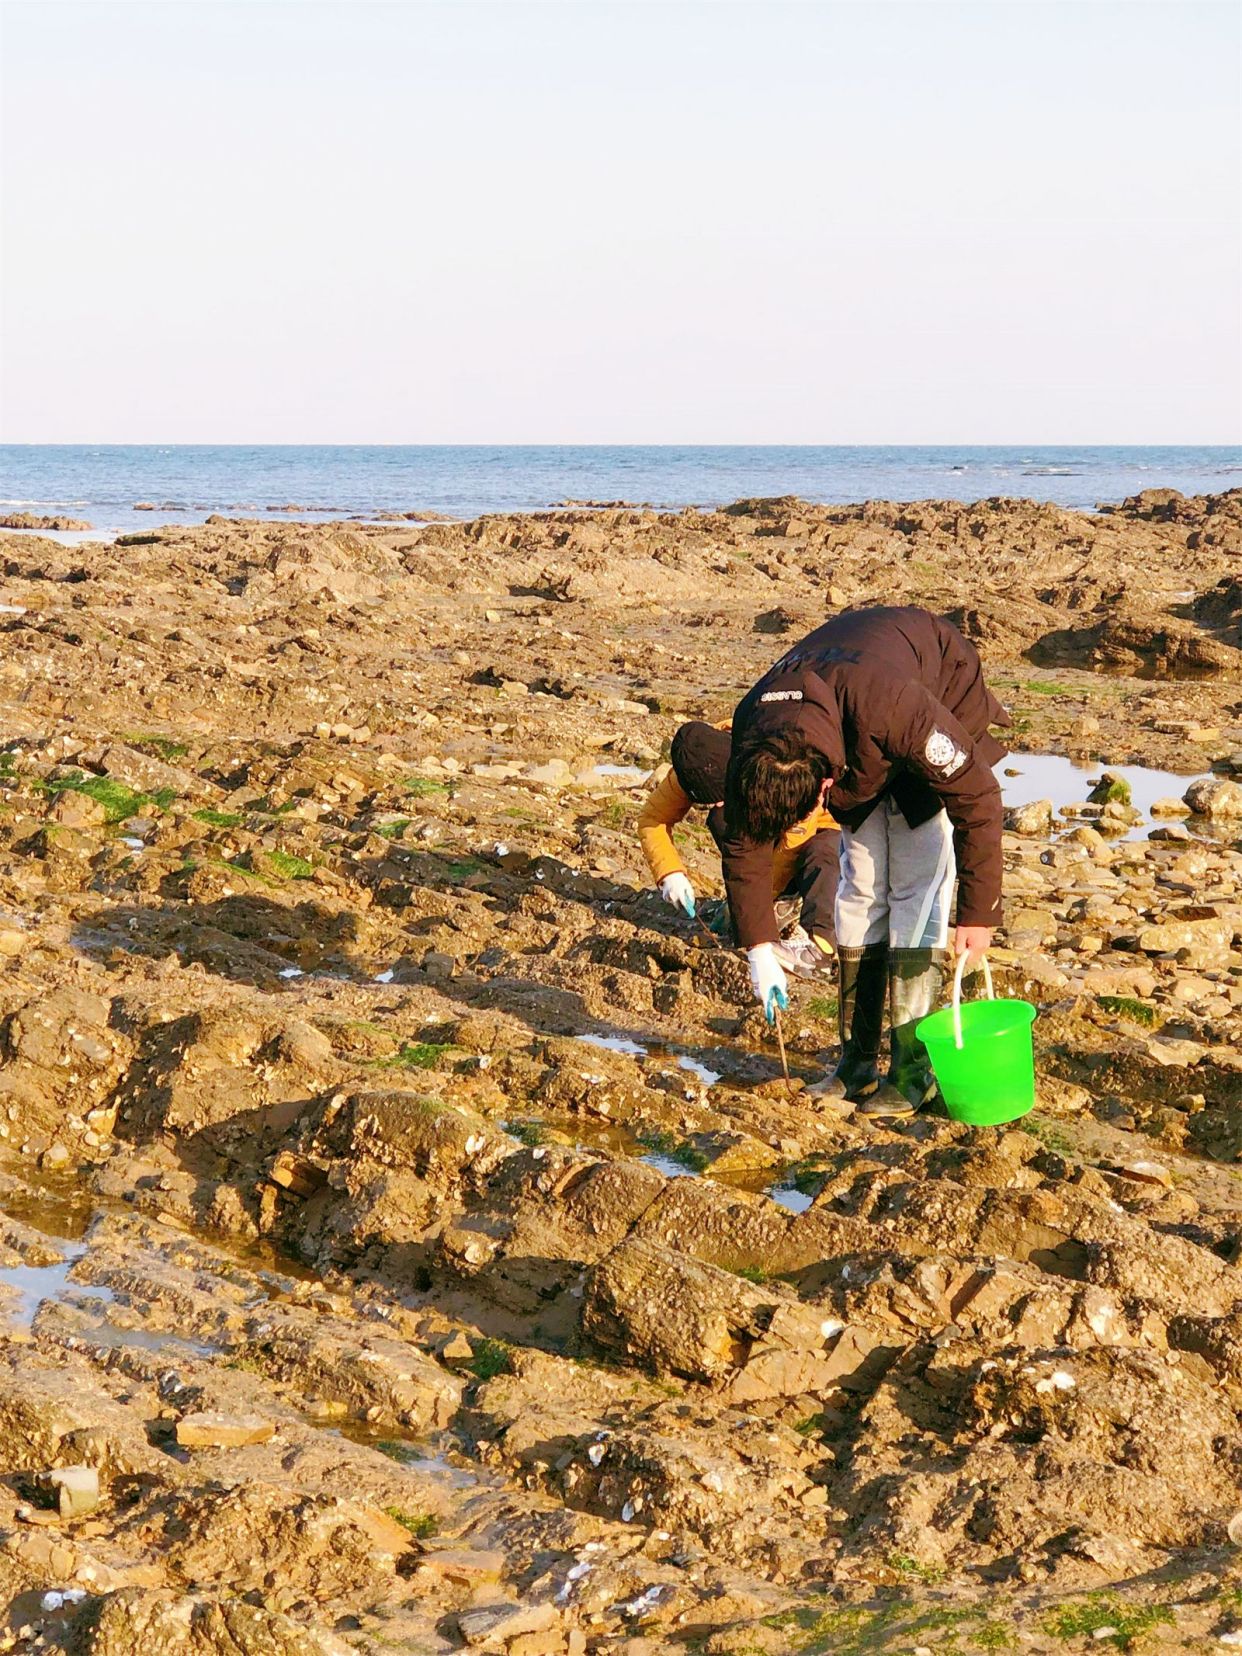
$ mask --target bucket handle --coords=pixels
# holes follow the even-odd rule
[[[961,1020],[961,989],[968,956],[964,953],[958,956],[954,979],[952,1003],[954,1038],[956,1048],[960,1050],[963,1046],[963,1040]],[[984,975],[988,1000],[995,998],[989,963],[985,954],[981,962]]]

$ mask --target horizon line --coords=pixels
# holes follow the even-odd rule
[[[719,442],[679,440],[609,442],[605,441],[450,441],[285,439],[277,441],[256,439],[67,439],[17,440],[0,438],[0,448],[154,448],[177,449],[201,448],[478,449],[834,449],[972,449],[979,450],[1025,448],[1098,449],[1221,449],[1242,448],[1242,434],[1232,439],[1205,441],[1147,439],[1140,441],[1018,439],[984,442],[966,440],[837,442],[763,440]]]

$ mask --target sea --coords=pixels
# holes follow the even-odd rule
[[[1085,511],[1153,487],[1172,487],[1192,495],[1242,486],[1242,446],[700,446],[0,445],[0,512],[73,515],[110,534],[156,523],[194,523],[214,513],[261,518],[373,517],[383,513],[434,513],[468,517],[490,512],[543,510],[568,502],[642,504],[664,510],[718,506],[744,497],[793,495],[824,504],[933,498],[969,502],[998,495],[1027,497]]]

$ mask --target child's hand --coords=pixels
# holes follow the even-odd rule
[[[689,880],[684,873],[679,872],[666,876],[659,884],[659,890],[664,901],[675,907],[681,908],[691,919],[695,916],[696,908],[695,893]]]

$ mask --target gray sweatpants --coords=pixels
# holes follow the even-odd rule
[[[899,809],[887,798],[877,806],[858,829],[841,828],[840,875],[836,901],[836,940],[839,947],[858,948],[883,942],[896,949],[946,949],[955,876],[952,827],[944,810],[916,829],[910,829]]]

